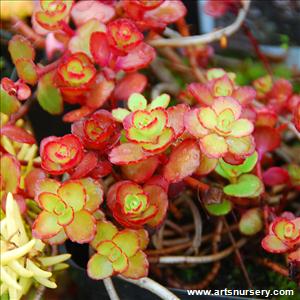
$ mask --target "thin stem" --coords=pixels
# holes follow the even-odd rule
[[[38,76],[40,77],[56,69],[61,62],[63,58],[62,57],[57,60],[45,66],[39,66],[37,72],[38,72]]]
[[[225,227],[226,227],[228,231],[228,235],[230,240],[232,244],[235,248],[235,252],[240,264],[241,269],[245,278],[249,288],[253,289],[253,285],[251,281],[248,273],[244,263],[243,259],[239,250],[237,246],[236,248],[236,243],[235,239],[233,235],[229,229],[229,226],[224,216],[224,221]]]
[[[22,34],[32,41],[34,45],[35,46],[39,48],[44,48],[45,46],[45,38],[39,35],[29,26],[23,21],[16,17],[12,17],[12,25],[15,30],[16,31]]]
[[[11,115],[9,120],[7,124],[15,124],[16,121],[24,116],[28,111],[31,105],[32,105],[36,98],[33,94],[25,103],[21,106],[20,107],[16,112]]]
[[[126,281],[148,290],[155,294],[159,297],[164,300],[180,300],[180,299],[166,288],[155,281],[147,277],[146,277],[136,280],[131,279],[120,276],[119,277]]]
[[[240,28],[244,21],[248,12],[251,0],[242,0],[243,7],[239,11],[236,20],[230,25],[224,28],[206,34],[193,36],[184,37],[180,37],[168,39],[157,39],[149,41],[152,46],[159,47],[188,47],[194,45],[204,44],[214,42],[212,41],[218,40],[225,36],[226,38],[234,33]]]
[[[205,263],[209,263],[220,260],[226,257],[232,253],[235,249],[237,246],[239,248],[243,246],[247,241],[247,239],[243,238],[236,243],[236,247],[234,246],[231,246],[222,251],[215,254],[208,255],[202,256],[162,256],[157,258],[153,258],[153,259],[149,258],[149,261],[154,263],[173,264],[189,263],[193,264],[196,263],[200,264]]]
[[[46,289],[46,287],[42,285],[40,285],[37,289],[35,293],[35,295],[33,299],[34,300],[41,300]]]
[[[116,291],[112,281],[111,278],[107,278],[103,280],[103,282],[105,286],[107,292],[111,300],[120,300],[120,299]]]
[[[289,273],[287,269],[277,263],[273,262],[272,261],[265,258],[259,259],[261,258],[257,258],[256,261],[260,264],[265,266],[269,268],[275,272],[282,275],[286,277],[288,277]]]
[[[189,176],[185,178],[184,181],[186,183],[193,188],[197,190],[203,191],[207,191],[210,187],[210,186],[192,177]]]

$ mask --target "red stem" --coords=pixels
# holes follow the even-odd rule
[[[263,64],[267,71],[272,78],[273,74],[273,73],[269,62],[266,56],[260,50],[258,42],[252,33],[250,29],[247,25],[243,24],[242,27],[244,31],[249,39],[256,53],[256,54]]]
[[[184,182],[193,188],[201,191],[207,191],[210,187],[210,186],[192,177],[189,176],[184,179]]]
[[[67,22],[63,21],[60,22],[61,28],[69,37],[73,37],[75,35],[75,31],[71,28]]]
[[[50,72],[58,67],[58,66],[61,62],[63,58],[64,57],[62,57],[57,60],[53,62],[52,63],[45,66],[42,66],[38,67],[37,73],[38,71],[38,76],[40,77]]]
[[[12,20],[13,24],[12,25],[15,30],[20,33],[27,37],[30,41],[32,41],[35,46],[39,48],[44,48],[45,46],[45,38],[36,33],[34,30],[23,21],[16,17],[13,17]]]

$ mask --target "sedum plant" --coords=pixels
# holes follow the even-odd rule
[[[283,211],[289,206],[294,209],[299,198],[300,172],[297,150],[287,151],[286,146],[297,149],[300,124],[300,97],[289,80],[268,75],[256,78],[250,86],[239,86],[239,74],[216,66],[211,59],[214,49],[205,43],[219,38],[222,48],[227,44],[227,30],[216,31],[213,35],[189,36],[189,29],[184,19],[187,9],[180,0],[123,0],[101,1],[41,0],[35,2],[31,17],[31,27],[28,22],[8,17],[9,25],[15,25],[16,33],[6,42],[14,72],[1,80],[1,145],[0,150],[1,224],[1,243],[4,257],[1,262],[1,293],[20,299],[35,282],[50,288],[57,287],[52,278],[52,270],[64,268],[63,261],[69,258],[68,254],[54,255],[57,246],[69,240],[79,244],[87,244],[90,256],[86,267],[88,276],[96,280],[103,280],[109,292],[113,290],[110,277],[118,276],[156,292],[164,299],[176,299],[169,291],[147,278],[151,263],[171,264],[214,262],[213,268],[204,280],[196,285],[184,285],[187,289],[203,288],[212,282],[220,269],[220,260],[234,251],[238,257],[238,263],[245,274],[243,256],[239,250],[252,235],[261,240],[261,245],[267,252],[287,254],[290,267],[299,266],[299,217]],[[61,118],[70,128],[59,136],[44,136],[37,147],[33,129],[23,120],[35,100],[45,112]],[[250,1],[206,1],[205,12],[217,18],[230,11],[243,23],[245,32],[249,32],[244,20]],[[171,267],[159,269],[154,266],[151,273],[177,287],[183,286]],[[300,275],[268,261],[254,257],[257,262],[297,281]],[[199,253],[201,244],[211,240],[211,253],[202,257]],[[229,245],[220,241],[228,233],[232,246],[223,250],[218,248]],[[202,228],[210,230],[216,225],[215,231],[202,240]],[[246,243],[252,251],[254,243]],[[248,283],[249,276],[244,274]]]

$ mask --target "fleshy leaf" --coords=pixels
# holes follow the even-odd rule
[[[232,178],[233,177],[237,177],[244,173],[249,173],[255,166],[258,159],[258,155],[255,151],[251,156],[247,157],[242,164],[237,165],[233,165],[226,163],[223,159],[219,159],[219,163],[216,168],[215,171],[220,175],[228,179]]]
[[[105,221],[99,221],[97,224],[96,234],[94,238],[91,242],[91,246],[95,249],[100,242],[107,240],[111,240],[118,232],[118,230],[115,225],[114,226],[111,222]]]
[[[74,212],[78,212],[79,211],[84,207],[86,200],[86,192],[81,183],[80,182],[72,181],[66,181],[68,182],[64,182],[58,190],[58,194],[61,198],[67,205],[73,208]]]
[[[171,154],[168,162],[164,168],[163,175],[168,181],[173,183],[178,182],[194,173],[198,167],[200,162],[200,150],[198,145],[195,140],[186,140],[175,148],[173,150]]]
[[[11,115],[13,113],[17,111],[20,106],[20,103],[15,96],[10,95],[4,90],[2,86],[1,85],[0,92],[0,111],[5,114],[7,115]]]
[[[143,160],[147,158],[148,155],[144,152],[142,147],[140,145],[132,143],[124,143],[112,149],[112,150],[109,155],[109,159],[113,164],[120,165],[126,165],[130,163],[135,163]]]
[[[147,106],[147,101],[145,97],[141,94],[135,93],[131,95],[128,100],[128,108],[133,112],[137,110],[145,110]]]
[[[246,235],[254,235],[260,231],[263,227],[263,223],[262,214],[261,210],[257,208],[254,208],[247,210],[242,216],[239,223],[239,228],[240,232]]]
[[[113,242],[125,253],[127,257],[131,257],[132,256],[138,251],[139,247],[139,240],[137,235],[134,231],[129,229],[125,229],[113,237]]]
[[[91,178],[85,178],[79,180],[82,184],[86,192],[86,202],[84,206],[85,209],[91,212],[93,212],[97,210],[103,201],[104,192],[102,187],[98,181],[94,180]]]
[[[148,272],[149,263],[148,262],[145,253],[140,250],[135,254],[135,255],[129,258],[128,263],[128,267],[126,271],[122,273],[123,276],[129,278],[134,279],[138,279],[147,276]]]
[[[20,143],[33,144],[35,143],[35,140],[33,136],[28,132],[24,129],[14,125],[12,125],[6,124],[8,125],[4,125],[1,129],[1,134],[8,137],[9,138],[14,141],[16,141]]]
[[[213,133],[213,134],[206,135],[206,136],[200,139],[200,145],[201,149],[208,157],[213,158],[218,158],[224,156],[228,150],[228,147],[226,142],[224,138],[218,135]]]
[[[113,275],[113,268],[112,264],[108,259],[108,258],[102,255],[96,254],[94,254],[90,259],[87,266],[87,271],[90,278],[97,280],[101,280],[105,278],[109,277]]]
[[[151,102],[148,107],[149,110],[159,107],[167,108],[169,104],[170,100],[170,96],[167,94],[161,94],[161,95],[157,97],[153,100]]]
[[[268,235],[262,240],[261,244],[264,249],[269,252],[274,253],[283,253],[290,249],[289,248],[286,244],[285,244],[277,237],[274,235]]]
[[[232,205],[231,201],[224,199],[221,203],[217,203],[205,204],[205,207],[210,214],[216,216],[220,216],[228,214],[232,209]]]
[[[8,50],[10,53],[13,63],[14,61],[15,64],[18,59],[23,59],[34,60],[35,58],[35,51],[30,42],[30,41],[23,36],[19,35],[16,35],[9,41]]]
[[[254,198],[260,195],[264,191],[264,187],[263,184],[257,176],[250,174],[243,174],[238,178],[237,183],[228,185],[224,187],[224,193],[230,196],[240,197],[253,198]]]
[[[39,103],[44,110],[54,115],[62,113],[63,109],[63,99],[61,95],[60,90],[54,86],[53,77],[54,73],[49,73],[40,78],[38,85],[37,92],[37,98]]]
[[[85,243],[89,242],[94,238],[96,230],[96,220],[88,211],[82,210],[75,213],[73,221],[68,225],[65,229],[67,235],[70,239],[71,241],[79,243]]]
[[[13,156],[9,154],[6,154],[1,157],[0,162],[0,184],[1,190],[4,189],[4,191],[14,193],[17,191],[19,185],[21,174],[21,167],[19,161]]]
[[[41,239],[48,239],[54,236],[60,232],[58,231],[62,230],[62,228],[57,222],[57,217],[55,216],[51,213],[44,211],[39,214],[32,227],[32,233],[34,237]]]
[[[19,58],[15,63],[16,68],[19,78],[31,85],[35,85],[36,84],[38,80],[38,76],[36,66],[31,59]]]

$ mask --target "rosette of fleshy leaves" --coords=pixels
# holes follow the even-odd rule
[[[40,0],[39,5],[36,9],[34,14],[34,18],[37,23],[43,28],[50,31],[58,30],[64,27],[64,26],[68,21],[70,12],[73,5],[73,0]]]
[[[56,86],[58,86],[65,100],[71,103],[75,103],[80,102],[82,97],[90,88],[95,78],[96,74],[96,69],[93,64],[91,60],[85,53],[81,52],[76,52],[70,56],[65,59],[59,66],[57,70],[55,80]]]
[[[216,98],[221,97],[231,97],[237,100],[240,104],[244,106],[250,103],[255,99],[256,93],[255,89],[251,87],[245,86],[242,87],[235,84],[235,73],[227,72],[222,69],[218,68],[211,68],[206,73],[206,83],[193,83],[189,84],[187,89],[188,91],[200,105],[209,106],[213,103]]]
[[[152,29],[161,31],[170,23],[175,22],[181,18],[184,17],[187,11],[185,7],[181,1],[175,0],[156,0],[144,1],[134,0],[132,1],[121,1],[122,9],[123,7],[126,16],[131,18],[137,25],[141,30],[145,30]]]
[[[120,181],[111,186],[107,195],[107,204],[112,212],[115,219],[122,225],[129,228],[140,228],[145,225],[152,227],[156,227],[160,225],[164,219],[168,208],[168,198],[167,193],[163,187],[154,183],[146,183],[143,187],[132,181],[127,180],[125,181]]]
[[[90,39],[90,51],[95,62],[102,67],[107,67],[116,72],[122,70],[126,72],[140,69],[148,65],[155,57],[155,50],[149,45],[143,42],[144,36],[130,19],[120,18],[108,23],[104,32],[93,32]]]
[[[114,146],[118,142],[120,135],[120,131],[118,123],[114,119],[112,115],[108,110],[101,109],[92,114],[88,118],[82,119],[72,124],[72,133],[80,138],[83,144],[86,149],[92,149],[104,152]]]
[[[255,148],[254,140],[251,134],[254,128],[252,122],[245,118],[241,117],[242,113],[242,105],[235,99],[225,95],[214,100],[211,106],[196,108],[192,109],[185,114],[184,118],[185,126],[188,132],[199,140],[200,148],[205,155],[212,158],[219,158],[227,155],[231,155],[239,157],[246,157],[252,154]]]
[[[46,170],[49,174],[56,175],[62,174],[69,170],[73,168],[82,160],[83,156],[83,146],[79,138],[72,134],[68,134],[61,137],[50,136],[42,140],[40,147],[41,165],[44,170]]]
[[[284,213],[281,217],[277,217],[270,225],[268,234],[264,238],[261,243],[262,247],[268,252],[273,253],[292,253],[293,260],[300,262],[299,250],[297,253],[297,249],[300,245],[300,219],[298,216],[297,218],[291,213]]]
[[[39,181],[36,186],[36,191],[35,198],[42,211],[38,216],[32,227],[33,236],[43,240],[51,244],[58,244],[62,243],[68,238],[73,241],[79,243],[85,243],[89,242],[94,238],[96,230],[96,218],[93,214],[99,211],[99,207],[103,201],[103,190],[101,185],[96,181],[90,178],[86,178],[75,180],[69,180],[62,183],[52,179],[47,178]]]
[[[47,256],[46,253],[48,251],[47,247],[42,241],[32,238],[26,228],[28,225],[22,217],[17,203],[10,192],[8,193],[6,201],[5,213],[1,221],[1,245],[0,249],[1,254],[0,265],[1,295],[1,299],[8,295],[8,299],[18,300],[27,294],[31,286],[38,284],[52,289],[58,287],[53,279],[53,272],[65,269],[69,266],[63,262],[70,258],[71,254],[66,254]]]
[[[147,247],[149,240],[147,231],[142,229],[138,230],[126,229],[119,231],[111,222],[105,221],[100,221],[97,225],[97,232],[95,237],[91,244],[91,246],[97,251],[90,259],[87,266],[88,275],[93,279],[100,280],[119,274],[125,277],[135,279],[147,276],[148,272],[148,266],[149,266],[146,255],[143,251]]]
[[[180,136],[184,131],[183,120],[183,114],[187,109],[185,105],[179,105],[167,109],[170,99],[169,95],[163,94],[155,98],[149,105],[143,95],[134,92],[128,100],[128,109],[120,108],[114,109],[112,113],[115,120],[122,122],[124,130],[121,139],[121,145],[116,147],[111,151],[109,156],[112,163],[119,165],[124,165],[141,161],[149,157],[162,152],[168,148],[176,138]]]

